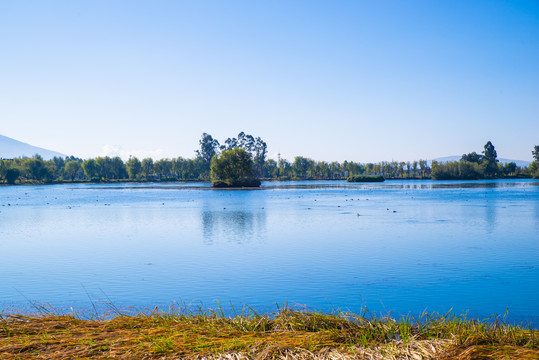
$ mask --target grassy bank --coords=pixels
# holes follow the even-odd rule
[[[538,331],[504,324],[497,321],[480,322],[453,315],[424,315],[419,318],[367,318],[359,315],[339,313],[329,314],[284,309],[271,315],[245,314],[229,317],[220,312],[192,313],[187,314],[175,311],[165,313],[159,312],[134,316],[119,315],[111,319],[97,319],[85,320],[72,315],[55,315],[47,314],[36,316],[0,315],[0,359],[7,359],[192,359],[350,359],[539,359]]]

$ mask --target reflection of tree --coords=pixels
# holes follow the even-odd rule
[[[252,211],[237,211],[224,209],[222,210],[203,210],[201,213],[204,242],[207,245],[211,245],[217,241],[234,242],[238,244],[248,243],[259,238],[265,231],[266,215],[263,209]]]
[[[539,232],[539,201],[535,201],[535,212],[536,230],[538,234]]]
[[[214,226],[214,215],[213,217],[214,212],[210,211],[202,211],[201,215],[202,217],[202,228],[204,243],[207,245],[211,245],[213,244]]]
[[[459,182],[451,183],[432,183],[432,189],[465,189],[463,188],[470,189],[480,189],[497,188],[503,185],[504,187],[515,186],[515,184],[506,184],[493,181],[488,182],[473,182],[463,183]]]
[[[486,225],[486,230],[488,234],[491,234],[496,226],[497,217],[496,200],[497,195],[491,190],[486,192],[486,198],[488,202],[486,204],[486,211],[485,215]],[[488,196],[493,195],[495,196]]]

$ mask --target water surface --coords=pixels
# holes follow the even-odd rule
[[[466,182],[399,181],[371,184],[348,184],[344,182],[302,182],[264,183],[261,190],[212,190],[205,184],[110,184],[0,187],[0,311],[14,311],[45,303],[60,309],[74,308],[91,312],[110,303],[119,308],[164,308],[178,301],[214,307],[217,299],[222,304],[248,305],[260,311],[272,311],[284,303],[326,311],[336,309],[398,314],[418,314],[423,311],[468,311],[470,315],[480,317],[504,313],[509,307],[509,320],[539,322],[539,182],[531,180]]]

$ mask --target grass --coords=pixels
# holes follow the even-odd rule
[[[6,314],[0,315],[0,358],[5,360],[20,359],[264,359],[519,359],[539,359],[538,331],[502,323],[497,317],[491,321],[478,321],[455,315],[424,314],[417,318],[366,317],[362,315],[339,312],[331,314],[283,308],[272,314],[261,315],[247,308],[233,316],[226,316],[222,310],[196,312],[174,309],[166,312],[154,311],[133,316],[117,315],[109,319],[105,316],[101,318],[83,319],[73,315],[61,315],[50,312],[29,316]]]

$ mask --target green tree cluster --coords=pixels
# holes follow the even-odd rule
[[[529,172],[533,173],[533,169],[520,169],[513,161],[502,165],[497,159],[497,153],[493,144],[489,141],[484,145],[484,149],[481,155],[474,152],[462,155],[460,161],[441,163],[433,161],[432,166],[432,178],[436,180],[473,180],[489,178],[507,177],[512,176],[514,177],[529,176]]]
[[[532,152],[534,160],[528,168],[519,168],[515,163],[499,164],[496,151],[490,140],[485,146],[482,154],[472,153],[462,155],[460,161],[444,163],[432,162],[432,169],[425,160],[406,162],[395,161],[364,164],[352,161],[336,162],[317,161],[303,156],[296,156],[292,162],[281,158],[277,160],[267,159],[267,144],[260,138],[240,132],[237,137],[229,138],[222,145],[208,133],[203,133],[194,159],[179,158],[154,160],[150,158],[140,159],[132,157],[124,163],[120,157],[100,157],[84,160],[71,156],[64,158],[56,157],[51,160],[44,160],[38,155],[28,158],[0,159],[0,181],[8,184],[23,183],[49,183],[55,181],[113,181],[117,180],[146,181],[199,181],[214,180],[211,176],[211,160],[227,151],[241,149],[250,156],[253,178],[282,179],[345,179],[351,176],[364,175],[379,175],[387,179],[416,179],[420,178],[447,179],[479,179],[501,177],[539,177],[539,146],[535,146]]]
[[[214,155],[211,161],[211,175],[212,185],[215,187],[256,187],[260,186],[260,180],[256,177],[254,169],[254,163],[251,155],[243,148],[236,147],[232,149],[223,151],[219,154]]]

